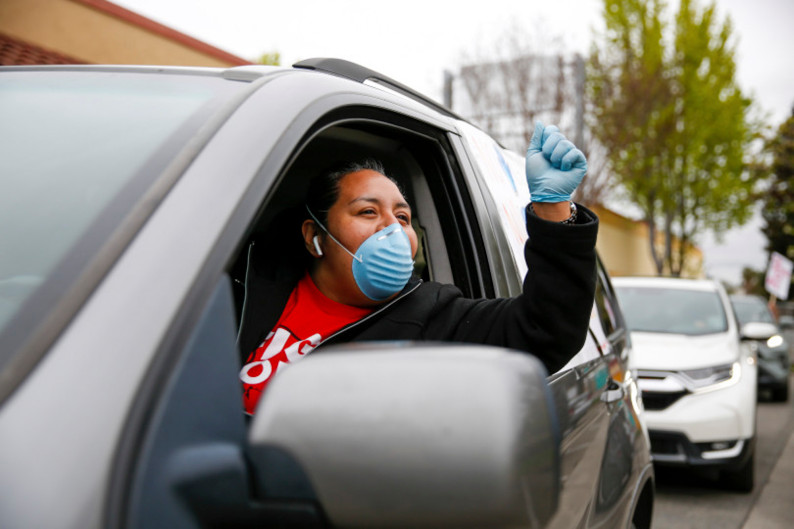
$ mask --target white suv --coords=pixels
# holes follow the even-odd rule
[[[753,461],[755,434],[757,365],[752,349],[741,341],[739,328],[727,294],[718,282],[710,280],[626,277],[612,279],[631,334],[633,354],[629,364],[638,374],[651,441],[653,459],[656,464],[717,468],[726,486],[741,491],[751,491],[753,487]]]

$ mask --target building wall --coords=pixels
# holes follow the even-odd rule
[[[600,219],[597,249],[606,268],[611,276],[654,276],[658,274],[650,252],[648,227],[645,222],[631,220],[603,207],[592,207]],[[694,278],[703,277],[703,259],[702,252],[696,247],[690,247],[687,260],[681,276]],[[662,275],[669,275],[669,270],[665,269]],[[678,247],[677,239],[674,243],[674,249]],[[661,237],[657,237],[657,242],[661,244]]]
[[[252,62],[235,56],[104,0],[0,0],[0,32],[20,40],[73,57],[83,62],[99,64],[143,64],[227,67]]]

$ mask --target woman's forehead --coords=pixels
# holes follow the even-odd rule
[[[392,205],[408,206],[407,201],[395,183],[381,173],[367,169],[347,174],[339,181],[339,203],[348,204],[356,201],[363,200],[370,202],[386,202]]]

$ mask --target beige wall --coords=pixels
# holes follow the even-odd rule
[[[108,2],[79,0],[0,0],[0,31],[12,37],[95,64],[145,64],[225,67],[242,63],[246,61],[137,15]]]
[[[656,271],[650,255],[647,230],[645,224],[632,221],[603,208],[595,209],[600,221],[597,243],[597,249],[610,275],[615,276],[638,275],[655,275]]]
[[[593,208],[600,220],[597,248],[603,262],[611,276],[629,276],[633,275],[648,276],[656,276],[656,268],[651,257],[649,243],[649,235],[647,225],[643,222],[631,220],[605,208]],[[682,277],[703,277],[703,260],[702,253],[698,248],[694,247],[690,249],[686,265]]]

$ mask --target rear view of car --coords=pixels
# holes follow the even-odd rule
[[[789,344],[784,338],[765,300],[761,296],[743,295],[732,295],[730,298],[744,338],[749,341],[756,350],[758,365],[758,388],[769,391],[773,400],[783,402],[788,400],[789,391],[788,382],[790,367]]]
[[[740,341],[739,329],[728,296],[720,284],[714,281],[665,278],[614,278],[613,282],[631,334],[633,346],[632,366],[638,373],[655,464],[718,469],[722,483],[739,491],[751,491],[753,487],[757,369],[755,357],[749,343]]]

